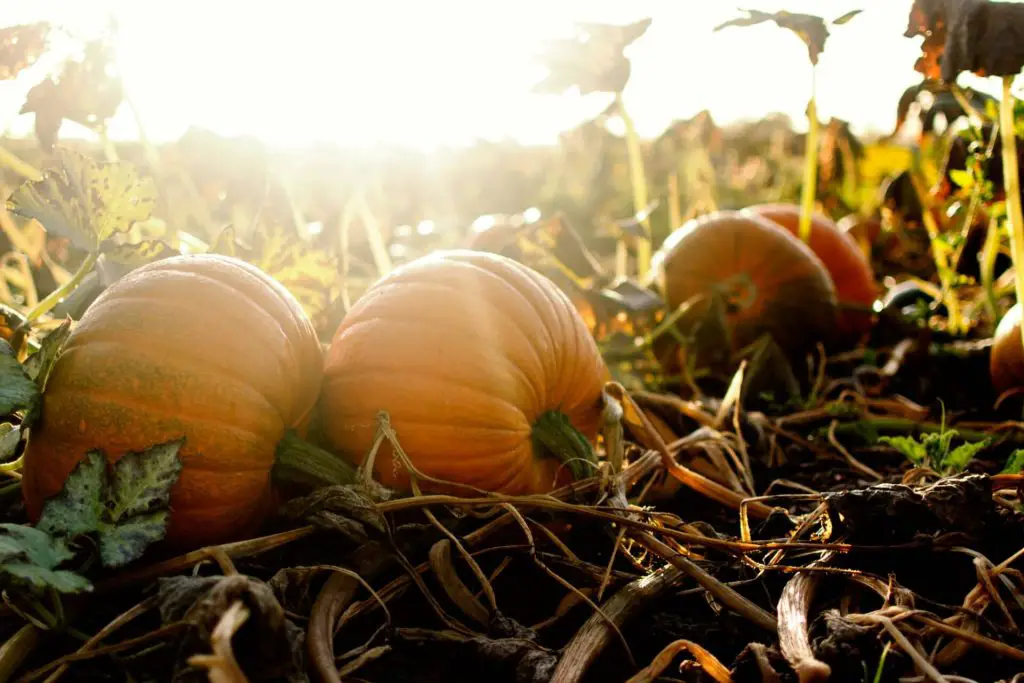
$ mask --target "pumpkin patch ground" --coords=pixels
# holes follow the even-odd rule
[[[1024,681],[1024,279],[1024,200],[1019,177],[1024,111],[1009,85],[1024,65],[1016,44],[1024,24],[1018,3],[908,1],[897,25],[869,32],[871,46],[921,44],[904,92],[891,98],[896,127],[881,134],[832,114],[845,33],[892,9],[850,7],[832,19],[786,11],[698,12],[707,41],[673,38],[677,46],[789,41],[806,75],[786,73],[786,91],[807,85],[806,121],[757,110],[746,122],[723,122],[706,110],[652,135],[639,95],[645,82],[690,83],[685,72],[647,79],[639,47],[673,34],[671,13],[617,25],[584,22],[540,56],[550,74],[502,113],[538,121],[546,105],[605,97],[599,113],[540,146],[494,141],[430,152],[370,145],[301,147],[197,128],[168,139],[123,51],[148,42],[135,21],[89,39],[55,20],[0,27],[0,86],[25,85],[16,125],[0,139],[0,630],[0,683],[385,683],[734,683]],[[341,84],[343,69],[317,78],[343,94],[347,112],[330,113],[338,128],[396,115],[359,116],[388,97]],[[287,11],[259,51],[282,59],[359,42],[350,34],[287,49]],[[256,76],[217,83],[234,96],[256,82],[262,114],[288,99],[264,83],[281,69],[252,57]],[[400,111],[445,112],[436,129],[462,126],[441,89],[417,100],[405,86]],[[290,102],[293,128],[316,127],[318,106]],[[869,73],[845,85],[863,101],[883,98]],[[491,32],[487,49],[458,49],[483,61],[512,48]],[[449,42],[438,39],[419,57],[433,60]],[[476,81],[462,88],[494,104]],[[201,64],[225,75],[224,56]]]

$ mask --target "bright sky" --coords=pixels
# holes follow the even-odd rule
[[[806,49],[796,36],[771,24],[712,33],[712,27],[738,14],[732,2],[720,0],[431,0],[290,0],[265,4],[222,0],[53,0],[5,4],[5,23],[48,18],[73,26],[104,20],[104,7],[114,12],[121,28],[119,68],[151,139],[173,140],[193,123],[228,135],[253,134],[274,145],[303,145],[321,142],[363,146],[382,142],[427,148],[470,143],[476,138],[511,138],[530,143],[552,142],[560,132],[604,108],[608,96],[539,96],[528,91],[546,72],[530,59],[539,41],[571,32],[573,19],[625,23],[651,15],[653,27],[627,51],[634,69],[624,97],[642,136],[655,136],[670,122],[708,108],[719,122],[756,118],[773,111],[789,114],[800,127],[810,89]],[[919,80],[912,68],[921,40],[903,38],[910,0],[735,0],[743,8],[817,13],[831,20],[854,8],[865,10],[848,24],[834,28],[818,68],[819,113],[848,119],[859,131],[892,129],[899,93]],[[32,130],[32,115],[16,115],[30,83],[0,83],[0,127],[18,135]],[[137,134],[129,108],[122,107],[110,130],[113,137],[130,138]]]

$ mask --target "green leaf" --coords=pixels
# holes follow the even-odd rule
[[[972,175],[969,171],[960,169],[950,169],[948,172],[951,180],[963,189],[970,189],[974,184],[974,179]]]
[[[74,572],[55,569],[60,565],[74,556],[63,539],[53,537],[40,529],[22,525],[10,524],[0,524],[0,572],[21,581],[40,588],[49,587],[63,593],[74,593],[90,590],[92,586],[88,580]]]
[[[0,463],[8,463],[12,462],[16,454],[17,448],[21,441],[22,431],[20,426],[16,427],[10,423],[4,423],[0,425]]]
[[[15,357],[10,345],[4,340],[0,340],[0,396],[0,416],[6,416],[16,411],[33,407],[40,397],[39,387],[26,375],[25,369]]]
[[[185,440],[179,440],[155,446],[142,453],[128,453],[115,464],[113,474],[113,486],[107,508],[108,519],[115,524],[125,518],[146,513],[158,508],[166,508],[169,503],[171,488],[180,476],[182,464],[178,454]]]
[[[88,452],[84,459],[80,461],[68,476],[60,493],[45,502],[37,527],[48,533],[72,537],[93,532],[99,528],[103,514],[107,474],[106,467],[106,459],[102,452],[95,450]]]
[[[941,465],[946,471],[957,472],[964,470],[972,458],[980,451],[988,446],[990,441],[986,439],[980,442],[967,442],[960,445],[947,454],[941,461]]]
[[[1001,473],[1012,474],[1020,474],[1024,466],[1024,449],[1017,449],[1008,457],[1006,464]]]
[[[71,333],[72,322],[70,318],[66,318],[58,327],[53,329],[41,340],[40,349],[31,355],[25,362],[25,369],[27,376],[33,380],[42,390],[55,362]]]
[[[925,461],[928,456],[928,452],[924,445],[911,437],[901,436],[881,436],[878,441],[890,445],[902,454],[913,463],[919,464]]]
[[[179,255],[177,251],[161,240],[155,239],[127,244],[108,243],[102,250],[106,258],[114,262],[132,269],[159,260],[172,256]]]
[[[20,553],[24,554],[29,561],[35,564],[52,569],[71,558],[73,554],[62,540],[54,538],[41,529],[23,525],[5,523],[0,525],[0,531],[5,532],[0,536],[0,540],[18,545],[21,549]]]
[[[91,253],[98,251],[101,243],[115,233],[128,230],[134,222],[148,219],[155,205],[156,197],[155,185],[151,178],[139,179],[132,165],[126,162],[101,163],[87,156],[65,149],[57,149],[59,168],[48,170],[42,180],[23,182],[7,201],[9,210],[20,217],[37,219],[49,233],[68,238],[75,246]]]
[[[169,515],[170,491],[180,476],[182,465],[179,454],[184,438],[150,447],[147,451],[126,453],[109,469],[103,452],[91,451],[69,476],[60,494],[46,501],[37,527],[47,532],[70,537],[95,533],[98,537],[101,561],[105,567],[119,567],[141,557],[147,547],[165,536]]]
[[[849,22],[853,18],[859,14],[864,10],[861,9],[857,9],[849,12],[839,17],[833,21],[833,25],[843,25]]]
[[[117,524],[103,524],[100,530],[100,556],[104,567],[115,568],[127,564],[141,556],[147,546],[162,539],[165,535],[168,521],[168,511],[164,509],[156,512],[133,516]]]
[[[92,590],[92,584],[84,577],[71,571],[63,570],[54,570],[27,563],[8,563],[0,565],[0,569],[8,574],[39,587],[50,587],[62,593],[78,593]]]

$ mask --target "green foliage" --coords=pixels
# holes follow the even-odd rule
[[[57,149],[58,168],[47,171],[41,180],[24,182],[7,201],[8,209],[17,216],[38,220],[50,234],[67,238],[77,247],[91,253],[99,251],[102,243],[116,233],[127,231],[134,222],[146,220],[151,214],[156,202],[156,188],[151,178],[140,179],[131,164],[123,162],[103,163],[73,151]]]
[[[69,475],[60,494],[47,501],[37,527],[45,532],[70,537],[97,534],[101,561],[105,567],[120,567],[140,557],[148,546],[164,537],[168,520],[170,491],[180,475],[182,465],[178,454],[183,443],[183,439],[154,446],[145,451],[126,454],[109,469],[103,452],[91,450]]]
[[[37,385],[26,373],[25,369],[17,359],[11,346],[4,340],[0,339],[0,415],[6,416],[18,411],[27,409],[31,410],[38,402],[40,397],[40,391]]]
[[[1007,474],[1020,474],[1024,468],[1024,449],[1016,449],[1008,458],[1006,464],[1001,472]]]
[[[52,368],[71,333],[71,319],[65,319],[60,325],[49,332],[41,341],[40,349],[31,355],[24,363],[25,374],[36,383],[41,391],[44,387]]]
[[[56,568],[72,558],[73,554],[63,539],[53,537],[40,529],[14,524],[0,524],[0,571],[8,579],[29,584],[38,588],[49,587],[63,593],[75,593],[90,590],[92,585],[83,577],[71,571]]]
[[[905,436],[879,437],[879,441],[891,446],[901,453],[915,465],[930,468],[944,475],[963,471],[974,456],[990,444],[989,438],[979,442],[965,442],[953,448],[952,441],[959,433],[954,429],[947,429],[943,426],[938,432],[926,433],[917,438]]]

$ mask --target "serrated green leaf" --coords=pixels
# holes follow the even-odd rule
[[[129,244],[112,244],[103,247],[102,251],[109,260],[132,269],[168,257],[178,255],[177,251],[161,240],[155,239]]]
[[[47,171],[42,180],[25,182],[13,193],[7,203],[10,210],[17,215],[38,220],[48,232],[67,238],[77,247],[92,253],[98,250],[102,242],[115,233],[128,230],[134,222],[148,219],[155,205],[157,188],[151,178],[139,179],[133,166],[126,162],[100,163],[90,157],[65,149],[58,149],[55,153],[59,161],[59,169]]]
[[[39,388],[43,389],[50,372],[71,333],[72,322],[70,318],[66,318],[60,325],[49,332],[41,341],[39,350],[30,356],[25,363],[25,369],[27,376],[35,382]]]
[[[15,357],[0,352],[0,416],[6,416],[16,411],[30,408],[39,400],[40,394],[39,388],[26,374],[24,367]]]
[[[907,459],[916,464],[924,462],[928,456],[928,452],[923,444],[910,437],[902,436],[881,436],[878,440],[891,446],[904,455]]]
[[[166,533],[169,512],[165,509],[146,514],[135,515],[116,524],[104,524],[100,530],[100,554],[103,565],[109,568],[120,567],[140,557],[149,545],[162,539]]]
[[[37,220],[51,234],[67,238],[77,247],[91,251],[99,242],[91,237],[92,231],[88,214],[80,198],[68,181],[62,170],[48,170],[40,181],[27,181],[17,188],[7,201],[7,207],[10,212],[24,218]]]
[[[37,527],[47,533],[72,537],[97,531],[101,523],[104,507],[107,479],[106,459],[100,451],[92,450],[76,466],[68,476],[60,493],[45,502]]]
[[[20,547],[20,551],[32,564],[52,569],[71,558],[73,554],[62,539],[53,537],[41,529],[23,525],[5,523],[0,525],[0,540],[8,545],[12,543]]]
[[[988,446],[990,441],[987,439],[980,442],[967,442],[960,445],[951,451],[942,459],[941,464],[946,471],[957,472],[964,470],[972,458],[980,451]]]
[[[1008,458],[1006,464],[1001,472],[1001,473],[1012,474],[1020,474],[1024,466],[1024,449],[1016,449]]]
[[[180,475],[182,464],[178,455],[185,439],[174,441],[154,446],[144,452],[127,454],[118,460],[113,469],[113,485],[107,507],[107,520],[115,524],[126,518],[146,513],[161,507],[166,508],[169,503],[171,489]]]
[[[69,476],[60,494],[46,501],[37,527],[45,532],[69,537],[97,533],[102,563],[108,567],[121,566],[140,557],[151,543],[163,538],[166,532],[170,491],[180,475],[182,464],[178,454],[184,438],[152,447],[144,451],[127,453],[111,468],[107,467],[106,458],[101,451],[91,451]]]
[[[49,569],[28,563],[6,563],[0,565],[0,569],[10,575],[41,588],[49,587],[63,593],[78,593],[91,591],[93,585],[84,577],[71,571]]]

